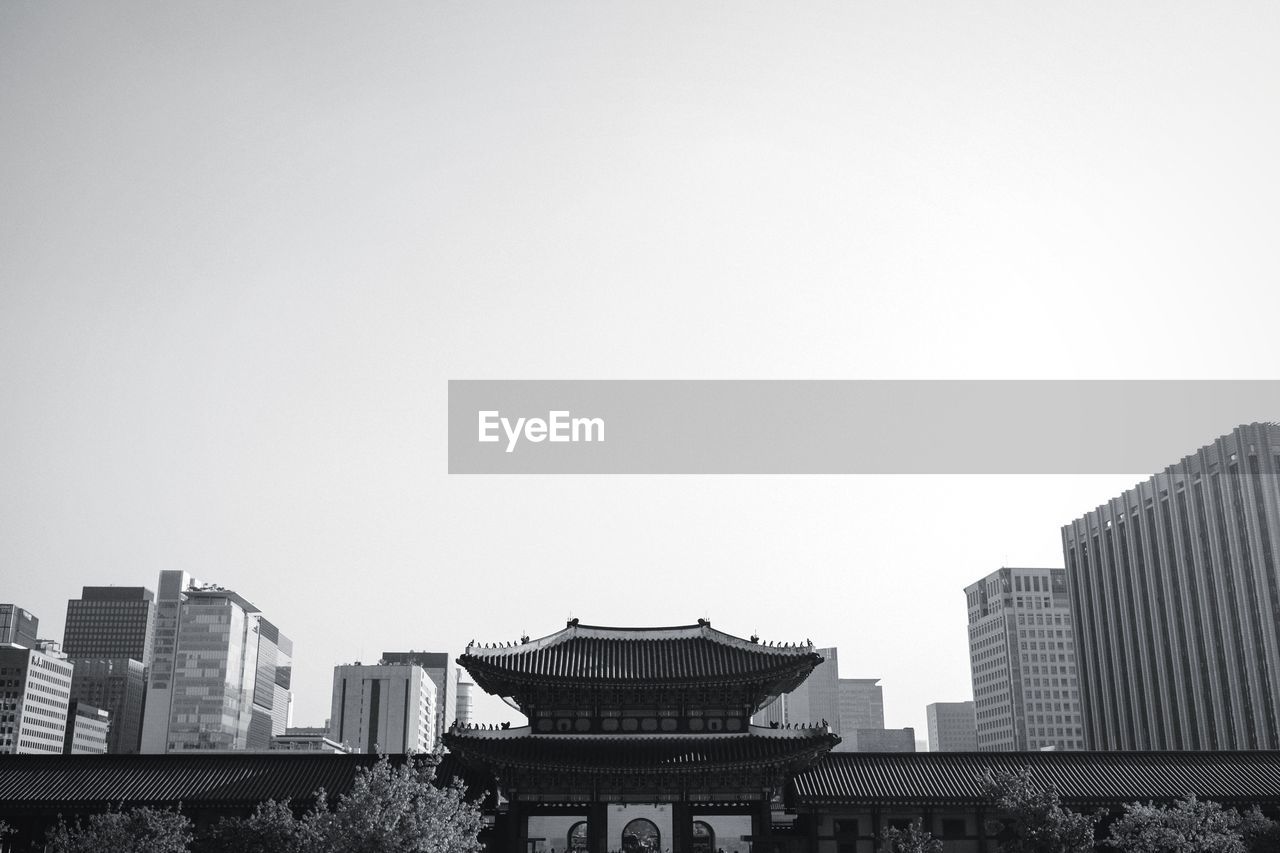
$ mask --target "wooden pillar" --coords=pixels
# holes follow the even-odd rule
[[[671,853],[689,853],[692,840],[692,817],[689,805],[684,802],[673,802],[672,807],[672,827],[670,845]]]
[[[588,816],[588,847],[589,853],[605,853],[609,850],[608,841],[608,817],[607,804],[602,802],[594,802],[590,804]]]
[[[870,847],[871,852],[879,849],[880,845],[881,821],[881,809],[876,805],[871,812],[871,829],[872,839]]]
[[[976,811],[976,828],[978,843],[977,845],[979,853],[986,853],[987,847],[987,838],[985,809],[979,805]]]
[[[527,853],[528,845],[528,814],[524,807],[520,806],[513,802],[511,806],[514,818],[513,835],[514,833],[513,853]]]
[[[772,813],[771,802],[766,793],[765,797],[752,812],[752,844],[751,853],[774,853],[772,843]]]
[[[807,847],[808,853],[819,853],[820,848],[819,837],[819,833],[821,821],[821,814],[817,812],[811,811],[803,816],[806,822],[807,838]]]

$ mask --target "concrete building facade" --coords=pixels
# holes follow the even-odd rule
[[[68,710],[73,669],[71,664],[59,656],[13,644],[0,645],[0,754],[62,754],[68,720]]]
[[[425,752],[435,750],[439,739],[434,726],[438,717],[436,684],[421,666],[411,662],[383,663],[375,665],[350,664],[335,667],[334,674],[329,738],[355,752],[382,753]]]
[[[435,710],[433,751],[442,748],[441,737],[458,718],[458,690],[459,670],[447,652],[410,651],[406,652],[383,652],[381,661],[387,664],[410,663],[422,667],[435,686]]]
[[[89,754],[104,754],[108,752],[109,733],[111,726],[111,718],[107,711],[88,704],[72,700],[68,705],[67,724],[63,750],[64,754],[82,755]]]
[[[915,729],[911,727],[900,729],[870,728],[855,729],[844,734],[841,746],[847,746],[842,750],[833,750],[833,752],[916,752]]]
[[[1058,568],[1002,568],[965,589],[968,609],[968,631],[979,750],[1005,751],[1084,748],[1075,644],[1066,571]]]
[[[974,701],[930,703],[926,708],[928,729],[929,752],[966,752],[978,750],[976,716],[976,707]]]
[[[1280,749],[1280,425],[1256,423],[1240,427],[1061,528],[1080,655],[1081,695],[1086,742],[1094,749]]]

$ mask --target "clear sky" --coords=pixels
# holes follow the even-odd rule
[[[0,597],[37,613],[45,636],[60,638],[66,603],[85,584],[149,585],[167,568],[240,590],[296,641],[295,722],[319,724],[328,714],[331,667],[392,648],[461,651],[466,642],[551,633],[572,615],[589,624],[684,625],[704,616],[731,633],[839,646],[843,676],[883,678],[888,725],[923,728],[926,703],[970,698],[963,587],[1002,565],[1061,566],[1060,527],[1149,473],[1103,477],[450,478],[446,473],[445,382],[456,378],[1276,378],[1280,175],[1280,5],[1270,2],[417,2],[407,3],[15,2],[0,3]],[[511,716],[490,701],[487,719]]]

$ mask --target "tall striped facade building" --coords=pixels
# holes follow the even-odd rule
[[[1240,427],[1061,529],[1076,629],[1087,744],[1094,749],[1280,749],[1280,566],[1280,425],[1256,423]]]

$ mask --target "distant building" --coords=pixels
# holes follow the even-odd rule
[[[334,667],[334,674],[329,738],[357,752],[380,753],[427,752],[435,750],[438,739],[434,726],[438,717],[436,686],[425,670],[417,664],[407,661],[372,665],[351,664]]]
[[[0,604],[0,645],[13,644],[33,649],[37,643],[39,619],[29,612],[11,603]]]
[[[62,647],[69,658],[132,658],[146,665],[151,657],[155,625],[155,595],[151,590],[141,587],[84,586],[81,598],[68,601]]]
[[[85,586],[80,599],[69,599],[62,648],[75,667],[72,698],[106,710],[113,721],[107,750],[112,753],[136,753],[140,749],[146,690],[146,667],[152,656],[156,610],[154,592],[143,587]]]
[[[352,751],[340,743],[330,738],[327,727],[288,727],[283,734],[272,736],[269,750],[320,752],[346,754]]]
[[[456,684],[457,690],[457,697],[455,721],[462,726],[469,725],[472,721],[474,705],[474,683],[462,679],[459,670],[459,677]]]
[[[1255,423],[1240,427],[1061,528],[1078,644],[1084,727],[1089,748],[1104,750],[1235,750],[1280,748],[1280,487],[1280,424]]]
[[[131,658],[68,658],[74,667],[70,699],[107,711],[112,718],[107,751],[113,754],[131,754],[139,752],[146,690],[145,670],[142,662]]]
[[[976,707],[973,701],[941,702],[929,704],[926,709],[928,725],[929,751],[938,752],[976,751],[978,747],[977,742]]]
[[[1002,568],[965,589],[968,611],[968,629],[973,689],[975,699],[978,749],[997,751],[1039,750],[1048,747],[1076,750],[1084,748],[1074,637],[1065,570],[1054,568]]]
[[[839,703],[838,650],[833,647],[812,649],[823,658],[799,686],[789,693],[781,696],[755,714],[752,721],[758,724],[774,723],[791,725],[817,723],[825,720],[834,733],[839,734]]]
[[[8,644],[0,648],[0,754],[62,754],[65,739],[73,667],[65,659],[15,644]]]
[[[878,678],[840,678],[839,683],[839,704],[838,717],[841,730],[885,728],[883,690]]]
[[[423,668],[435,686],[435,700],[436,706],[434,726],[434,740],[431,750],[438,750],[442,748],[442,736],[456,719],[458,680],[460,670],[456,667],[447,652],[428,652],[410,651],[408,652],[383,652],[381,660],[386,664],[413,663]]]
[[[68,706],[67,725],[63,748],[64,754],[105,754],[108,750],[108,737],[111,724],[110,716],[107,711],[88,704],[72,700]]]
[[[914,751],[914,745],[908,750],[903,750],[902,730],[885,730],[883,690],[878,678],[839,678],[838,673],[838,650],[833,647],[813,649],[823,659],[810,673],[803,683],[791,692],[779,697],[752,717],[754,724],[804,725],[826,721],[832,731],[843,739],[831,751],[836,752],[854,752],[863,749],[858,744],[876,744],[875,750]],[[875,731],[891,733],[876,736]]]
[[[911,727],[899,729],[869,728],[853,730],[842,735],[843,741],[842,746],[848,745],[842,752],[916,752],[915,730]]]
[[[211,584],[202,584],[181,571],[162,571],[158,585],[155,638],[143,726],[143,753],[195,750],[267,750],[273,735],[283,733],[288,724],[291,700],[292,642],[250,602],[236,592]]]

